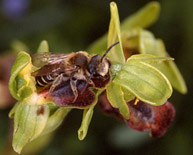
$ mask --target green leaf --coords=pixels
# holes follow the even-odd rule
[[[124,94],[120,86],[120,85],[115,84],[112,82],[111,84],[107,86],[106,93],[107,91],[107,97],[110,103],[114,108],[118,108],[121,114],[125,119],[129,119],[129,109],[124,98]]]
[[[146,5],[146,6],[142,8],[138,11],[132,15],[126,18],[121,24],[121,30],[123,34],[123,31],[129,31],[134,28],[138,27],[145,28],[149,26],[154,23],[157,19],[159,15],[160,10],[160,6],[158,2],[151,2]],[[93,43],[93,44],[90,45],[87,51],[91,52],[89,53],[102,54],[102,52],[104,52],[107,47],[107,34],[104,35]]]
[[[14,119],[14,129],[13,140],[12,144],[14,149],[17,153],[20,153],[22,149],[26,144],[39,136],[43,130],[46,124],[47,120],[49,116],[49,106],[47,105],[32,105],[34,106],[24,104],[21,102],[20,102],[15,112]]]
[[[109,57],[111,61],[115,61],[117,62],[124,63],[125,61],[124,54],[123,54],[121,38],[120,25],[119,16],[117,7],[116,3],[112,2],[110,4],[111,18],[109,27],[108,38],[108,47],[109,47],[116,42],[117,42],[118,39],[119,43],[119,44],[112,48],[110,52],[109,52],[107,56]]]
[[[45,40],[41,41],[41,42],[37,50],[38,54],[40,52],[49,52],[49,46],[47,41]]]
[[[42,133],[41,132],[41,136],[49,133],[55,130],[60,126],[64,119],[71,110],[70,108],[61,107],[57,109],[48,119],[45,127]]]
[[[133,55],[130,57],[129,58],[127,61],[127,62],[132,60],[136,61],[140,61],[145,62],[149,64],[158,63],[159,62],[166,61],[170,61],[175,60],[173,58],[169,57],[157,56],[149,54],[136,54],[138,55]]]
[[[17,75],[31,62],[31,58],[30,55],[23,51],[19,53],[11,69],[11,74],[9,82],[9,90],[11,94],[15,99],[19,100],[20,98],[17,93],[18,88],[18,84],[16,80]]]
[[[79,140],[84,140],[84,138],[85,138],[87,134],[88,128],[90,124],[93,114],[94,110],[93,112],[95,105],[96,105],[98,101],[98,96],[105,90],[98,90],[96,94],[96,99],[92,106],[86,109],[84,109],[82,120],[81,125],[78,131],[78,136]]]
[[[172,93],[172,88],[169,81],[167,79],[159,70],[152,66],[146,63],[138,61],[128,61],[127,64],[123,65],[121,70],[116,77],[113,82],[127,89],[134,95],[141,100],[147,103],[154,105],[160,105],[164,104],[171,95]]]
[[[150,54],[158,56],[168,57],[169,55],[166,50],[164,44],[161,40],[156,40],[153,34],[148,31],[142,30],[141,29],[139,36],[140,34],[140,41],[139,52],[145,54]],[[162,63],[156,64],[152,64],[161,71],[169,80],[174,88],[183,94],[187,92],[187,88],[184,80],[179,70],[176,65],[173,61],[165,61]]]

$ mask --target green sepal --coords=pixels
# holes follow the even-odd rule
[[[129,109],[124,98],[124,93],[121,88],[121,86],[116,84],[112,82],[111,84],[107,86],[106,93],[107,91],[107,97],[109,101],[112,106],[112,107],[117,108],[119,109],[120,113],[125,119],[129,119]]]
[[[23,86],[19,85],[18,84],[18,80],[20,85],[21,84],[20,80],[17,79],[18,74],[31,62],[31,58],[30,55],[23,51],[21,53],[20,51],[11,69],[11,73],[9,83],[9,90],[11,94],[15,99],[20,100],[20,97],[17,92],[18,90],[18,85],[20,88]]]
[[[20,102],[17,107],[15,111],[14,118],[14,127],[13,140],[12,145],[14,150],[18,153],[20,153],[22,149],[25,145],[39,136],[43,130],[46,124],[47,120],[49,116],[49,106],[47,105],[35,105],[31,106],[31,105],[24,104]]]
[[[147,103],[154,105],[160,105],[164,104],[171,95],[172,93],[172,88],[170,83],[168,80],[159,70],[152,66],[146,63],[139,61],[128,61],[127,64],[123,65],[121,70],[117,75],[113,81],[115,83],[120,86],[125,88],[139,99]]]
[[[168,57],[169,55],[166,50],[164,44],[161,40],[157,39],[155,39],[154,35],[150,32],[145,30],[141,30],[139,34],[139,52],[143,54],[150,54],[158,56]],[[179,70],[176,65],[173,61],[165,61],[162,63],[156,64],[152,64],[161,71],[169,80],[174,88],[183,94],[187,92],[187,88],[184,80]]]
[[[170,61],[174,60],[173,58],[169,57],[157,56],[149,54],[135,54],[137,55],[132,55],[132,56],[128,58],[127,62],[132,60],[136,61],[140,61],[145,62],[149,64],[153,64],[158,63],[160,64],[160,62],[165,61]]]
[[[49,52],[49,46],[47,41],[45,40],[41,41],[41,42],[37,50],[38,53],[43,52]]]
[[[120,26],[119,16],[118,9],[116,3],[112,2],[111,1],[110,6],[111,18],[109,26],[108,37],[108,45],[107,43],[108,47],[109,47],[116,42],[119,41],[119,44],[112,48],[110,52],[109,52],[107,56],[109,57],[111,61],[115,61],[120,63],[124,63],[125,61],[124,55],[123,53],[121,37]]]
[[[160,6],[159,2],[154,2],[156,1],[152,2],[151,2],[146,5],[141,9],[134,14],[130,16],[123,21],[121,25],[121,29],[122,33],[123,31],[127,31],[137,27],[145,28],[151,25],[156,22],[159,16],[160,12]]]
[[[149,26],[154,23],[157,19],[159,15],[160,11],[160,6],[158,2],[150,2],[145,6],[135,13],[126,18],[121,24],[121,31],[129,31],[134,28],[138,27],[145,28]],[[93,44],[90,45],[87,51],[89,51],[89,53],[102,54],[102,52],[104,52],[107,47],[107,34],[104,35],[93,43]]]
[[[60,107],[50,116],[49,117],[47,121],[46,125],[42,133],[41,132],[41,136],[49,133],[55,130],[60,126],[64,119],[71,110],[72,109],[64,107]]]

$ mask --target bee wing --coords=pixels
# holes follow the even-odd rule
[[[74,65],[67,66],[66,64],[61,62],[62,63],[49,64],[45,65],[38,70],[30,74],[33,76],[43,76],[55,73],[57,74],[58,73],[63,73],[67,75],[74,72],[78,70],[80,68],[78,68]]]
[[[60,63],[61,61],[65,61],[65,59],[67,59],[70,54],[66,53],[53,53],[47,52],[43,52],[41,53],[37,53],[33,55],[32,56],[32,61],[33,65],[37,67],[41,67],[47,64],[51,64]]]

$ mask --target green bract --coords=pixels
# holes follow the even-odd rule
[[[49,116],[49,110],[48,105],[26,105],[21,103],[17,103],[19,104],[16,109],[15,111],[14,120],[14,125],[13,144],[12,142],[13,147],[16,152],[20,153],[23,147],[29,142],[33,140],[39,136],[43,130],[46,124],[47,120]]]

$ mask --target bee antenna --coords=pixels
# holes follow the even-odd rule
[[[109,47],[102,57],[101,60],[102,62],[103,59],[113,47],[119,43],[119,41],[116,42]]]
[[[93,76],[93,74],[91,74],[87,81],[87,82],[83,88],[80,94],[81,96],[83,94],[85,90],[88,85],[88,84]]]

